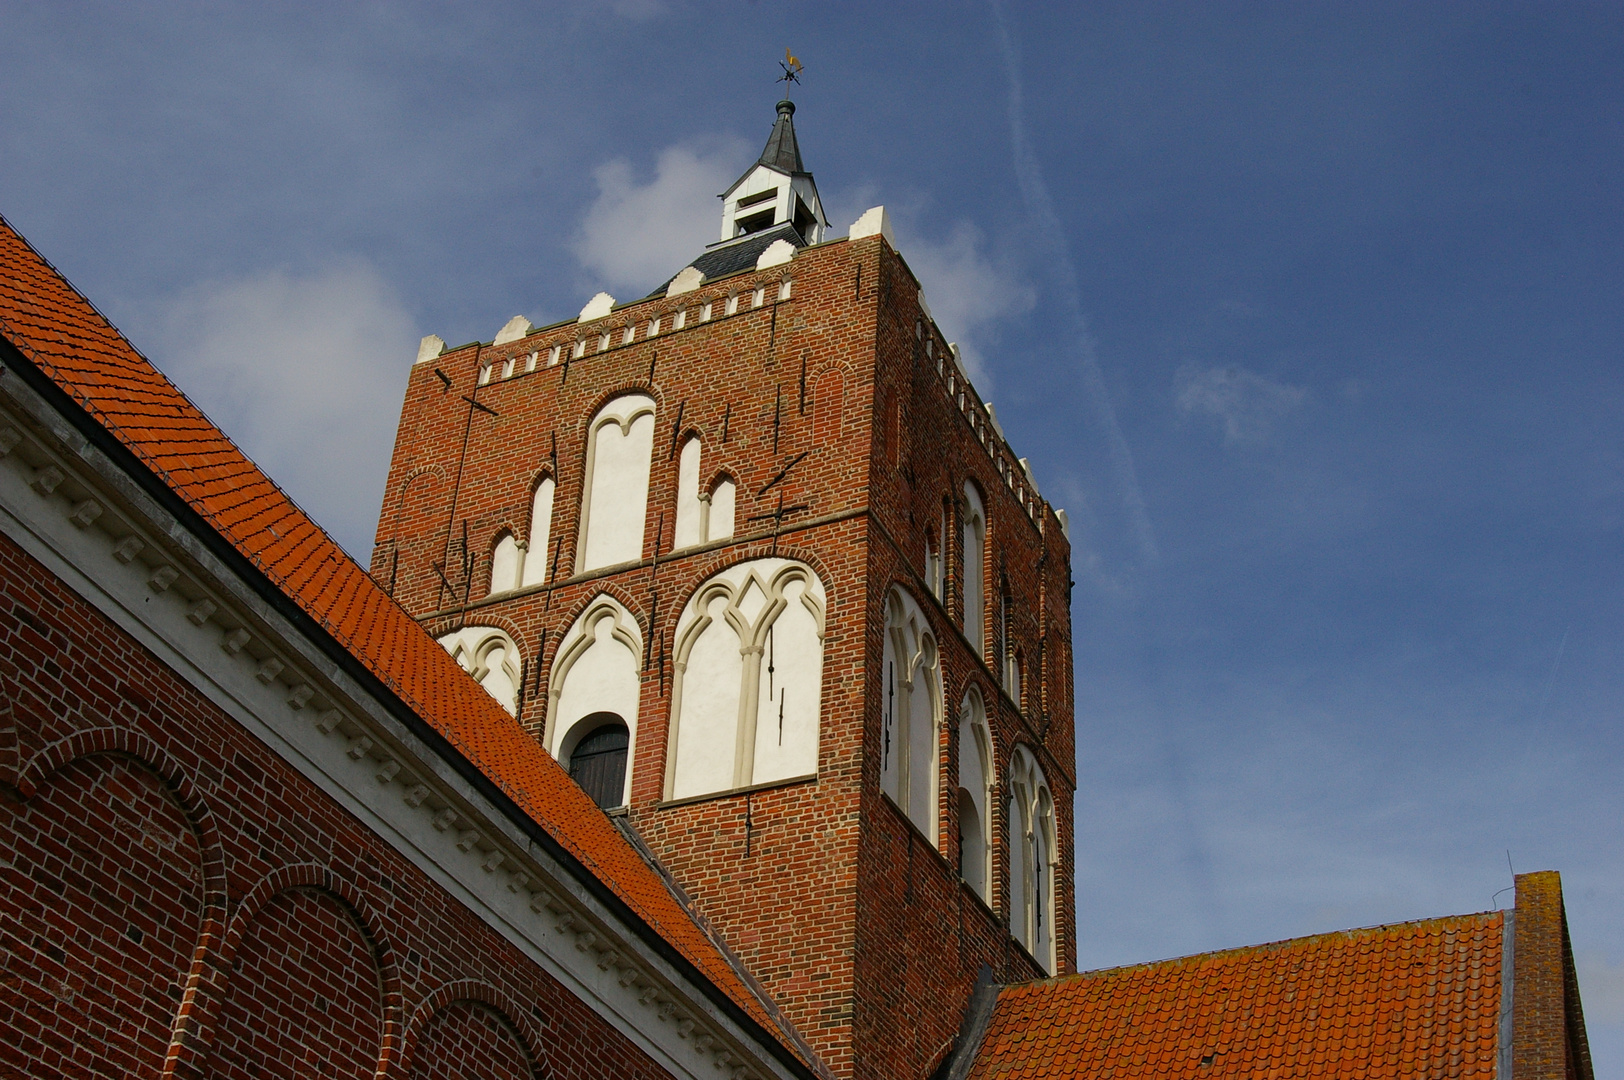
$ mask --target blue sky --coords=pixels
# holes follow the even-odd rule
[[[1599,1076],[1624,1079],[1624,693],[1624,363],[1624,6],[1592,4],[923,5],[686,4],[631,0],[573,7],[0,5],[0,209],[352,550],[366,557],[405,374],[421,334],[486,341],[515,312],[539,323],[573,315],[595,290],[637,296],[681,266],[716,230],[717,193],[755,157],[771,123],[776,61],[787,44],[807,63],[797,131],[837,229],[884,202],[943,328],[963,344],[1013,443],[1074,522],[1079,758],[1077,850],[1081,964],[1090,967],[1508,903],[1508,868],[1562,870]]]

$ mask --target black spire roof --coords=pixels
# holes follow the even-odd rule
[[[778,116],[758,164],[767,166],[792,175],[805,173],[792,121],[795,106],[791,101],[783,100],[777,104]]]

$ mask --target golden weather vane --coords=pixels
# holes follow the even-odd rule
[[[779,63],[783,73],[776,81],[786,83],[786,98],[789,91],[789,84],[800,82],[800,75],[803,69],[802,63],[786,46],[785,55],[785,60]]]

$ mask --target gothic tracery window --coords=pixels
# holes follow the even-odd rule
[[[926,617],[913,598],[898,588],[893,588],[886,601],[886,620],[881,675],[881,788],[908,816],[922,833],[933,840],[937,837],[938,741],[941,707],[941,687],[937,644]]]
[[[698,588],[683,609],[675,634],[672,750],[666,789],[670,798],[684,798],[810,775],[817,771],[826,596],[820,578],[805,564],[781,558],[764,558],[737,564],[710,578]]]
[[[460,666],[511,714],[516,715],[522,668],[518,647],[507,633],[496,627],[475,625],[464,627],[438,639]]]
[[[572,755],[601,728],[618,723],[626,733],[628,746],[635,743],[641,683],[642,636],[637,621],[618,601],[601,593],[586,607],[561,640],[552,665],[548,686],[548,714],[544,743],[557,760],[573,769]],[[621,805],[631,781],[623,766],[620,792],[609,791],[602,776],[604,763],[599,763],[591,777],[600,788],[594,795],[614,799],[599,805]]]

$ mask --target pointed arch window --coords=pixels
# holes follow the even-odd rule
[[[666,784],[667,798],[686,798],[816,774],[817,770],[826,597],[821,579],[805,564],[777,557],[739,563],[705,581],[686,604],[677,624],[671,748]]]
[[[986,515],[979,493],[973,484],[967,482],[963,488],[965,504],[962,527],[961,548],[963,564],[964,635],[977,655],[984,655],[984,581],[986,541]]]
[[[598,411],[589,427],[577,573],[642,558],[656,403],[645,394],[628,394],[611,400]]]
[[[1009,788],[1010,794],[1006,827],[1008,834],[1010,877],[1008,915],[1011,933],[1049,974],[1055,971],[1055,893],[1054,871],[1057,860],[1055,823],[1053,799],[1041,768],[1029,750],[1021,746],[1011,759]]]
[[[524,555],[521,579],[521,588],[543,583],[548,579],[551,567],[549,550],[551,522],[555,489],[555,481],[551,475],[544,475],[537,484],[533,493],[529,531],[529,545]]]
[[[881,789],[901,808],[925,836],[936,840],[941,685],[936,641],[924,614],[912,597],[898,588],[893,588],[886,601],[886,619],[881,672],[882,684]]]
[[[984,705],[978,690],[972,687],[966,694],[961,706],[958,739],[958,770],[959,790],[958,809],[960,866],[962,879],[985,901],[990,900],[991,858],[990,784],[993,758]]]
[[[543,743],[559,762],[574,771],[574,755],[584,745],[587,753],[607,752],[613,747],[587,741],[597,732],[616,723],[627,734],[618,791],[604,778],[607,765],[600,761],[588,777],[598,788],[577,777],[602,806],[621,806],[629,795],[631,778],[625,764],[635,743],[641,682],[642,635],[636,619],[617,601],[603,593],[592,601],[564,635],[552,665],[548,691],[548,715]]]

